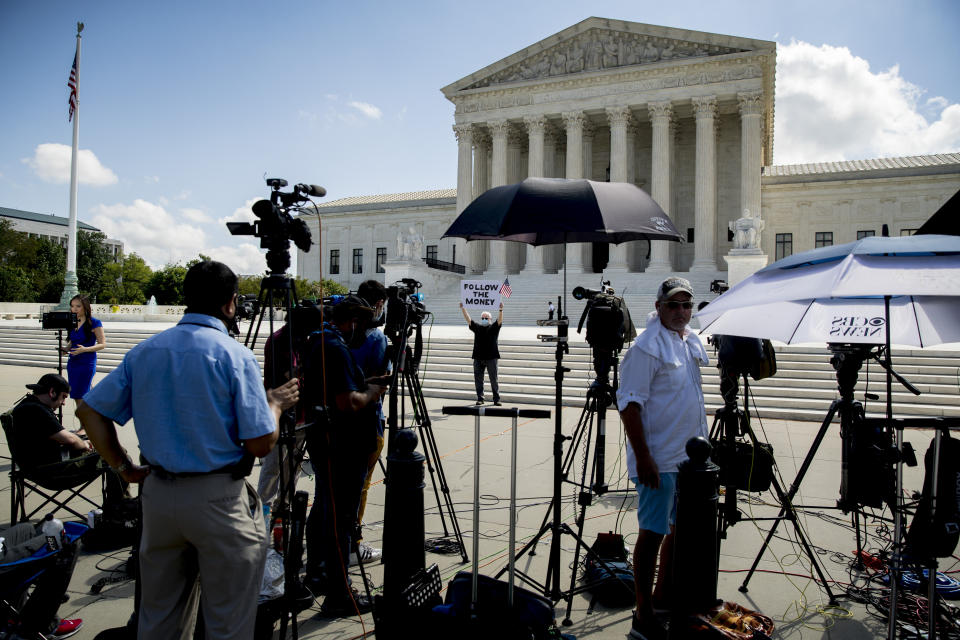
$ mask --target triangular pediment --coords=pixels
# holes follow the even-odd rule
[[[706,58],[753,51],[775,51],[775,43],[723,35],[600,18],[589,18],[581,22],[503,59],[444,88],[443,93],[450,97],[456,92],[518,82],[556,78],[578,74],[697,58]]]

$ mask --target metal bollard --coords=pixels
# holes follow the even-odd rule
[[[383,549],[384,573],[384,598],[389,608],[401,607],[400,598],[402,590],[411,583],[411,577],[425,567],[424,532],[424,456],[415,450],[419,440],[413,429],[400,429],[395,433],[392,451],[388,457],[388,475],[386,483],[386,494]]]
[[[719,467],[709,460],[711,446],[706,438],[698,437],[687,441],[686,450],[689,459],[679,465],[677,518],[674,546],[674,559],[671,591],[674,595],[673,609],[675,620],[687,613],[706,611],[717,605],[718,565],[718,544],[717,533],[718,511],[718,485]],[[678,591],[682,584],[682,598]]]

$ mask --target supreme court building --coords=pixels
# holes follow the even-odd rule
[[[591,17],[446,86],[441,90],[455,107],[453,131],[458,149],[457,189],[345,198],[316,207],[323,221],[321,238],[316,215],[305,216],[315,237],[321,239],[321,256],[300,254],[297,274],[314,280],[322,275],[354,288],[368,278],[383,279],[388,265],[414,251],[429,265],[471,278],[509,278],[533,287],[539,278],[563,268],[563,247],[440,239],[457,214],[485,190],[536,176],[632,182],[649,193],[669,215],[686,238],[686,243],[575,244],[566,248],[567,271],[573,281],[596,286],[598,272],[622,282],[619,286],[651,291],[667,272],[684,272],[696,284],[727,278],[732,259],[750,254],[753,268],[796,252],[876,234],[887,224],[891,235],[909,234],[960,188],[960,154],[950,154],[782,166],[773,165],[776,42]],[[756,238],[744,246],[728,229],[739,221],[756,231]]]

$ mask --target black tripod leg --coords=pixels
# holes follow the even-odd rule
[[[769,545],[781,520],[785,518],[787,511],[793,512],[792,502],[809,467],[832,421],[839,405],[840,400],[835,400],[831,405],[812,445],[806,456],[796,477],[791,485],[789,492],[785,495],[774,477],[774,484],[781,496],[781,509],[743,582],[739,588],[740,591],[746,593],[748,583],[756,569],[763,554]],[[750,433],[755,443],[756,439],[751,428]],[[824,582],[829,594],[829,586]],[[820,573],[819,566],[817,565],[818,574]],[[811,553],[811,562],[813,558]],[[831,593],[831,602],[833,597]]]
[[[571,613],[574,590],[576,583],[586,510],[591,495],[585,487],[593,486],[597,467],[595,457],[593,465],[584,464],[581,476],[580,509],[576,522],[577,528],[576,542],[570,581],[570,586],[566,598],[567,605],[565,617],[562,624],[568,627],[571,623],[570,615]],[[585,460],[590,460],[590,437],[592,432],[594,413],[590,411],[591,403],[594,409],[596,408],[596,397],[591,400],[588,397],[586,420],[583,426],[586,433],[586,441]],[[587,484],[588,466],[590,467],[590,485]],[[570,452],[576,450],[571,448]],[[578,424],[578,429],[582,427]]]
[[[427,410],[426,404],[418,378],[414,371],[407,370],[404,377],[411,394],[415,416],[419,414],[419,428],[421,439],[424,445],[424,451],[440,514],[445,536],[449,536],[444,515],[445,506],[453,534],[460,548],[461,556],[464,563],[469,561],[465,544],[441,461],[438,449]],[[441,503],[441,493],[444,498]]]

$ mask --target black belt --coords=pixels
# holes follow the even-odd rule
[[[167,480],[189,478],[213,475],[224,474],[231,475],[235,473],[238,468],[238,463],[231,464],[221,468],[209,471],[189,472],[172,472],[158,465],[144,461],[145,463],[149,465],[151,474],[155,474],[159,478]]]
[[[244,453],[244,455],[236,462],[214,470],[195,472],[172,472],[165,469],[161,466],[151,463],[142,454],[140,457],[141,463],[149,466],[152,473],[156,473],[159,478],[170,480],[171,479],[188,478],[221,474],[225,474],[229,475],[234,479],[241,479],[247,477],[252,470],[254,460],[254,456],[248,453]]]

